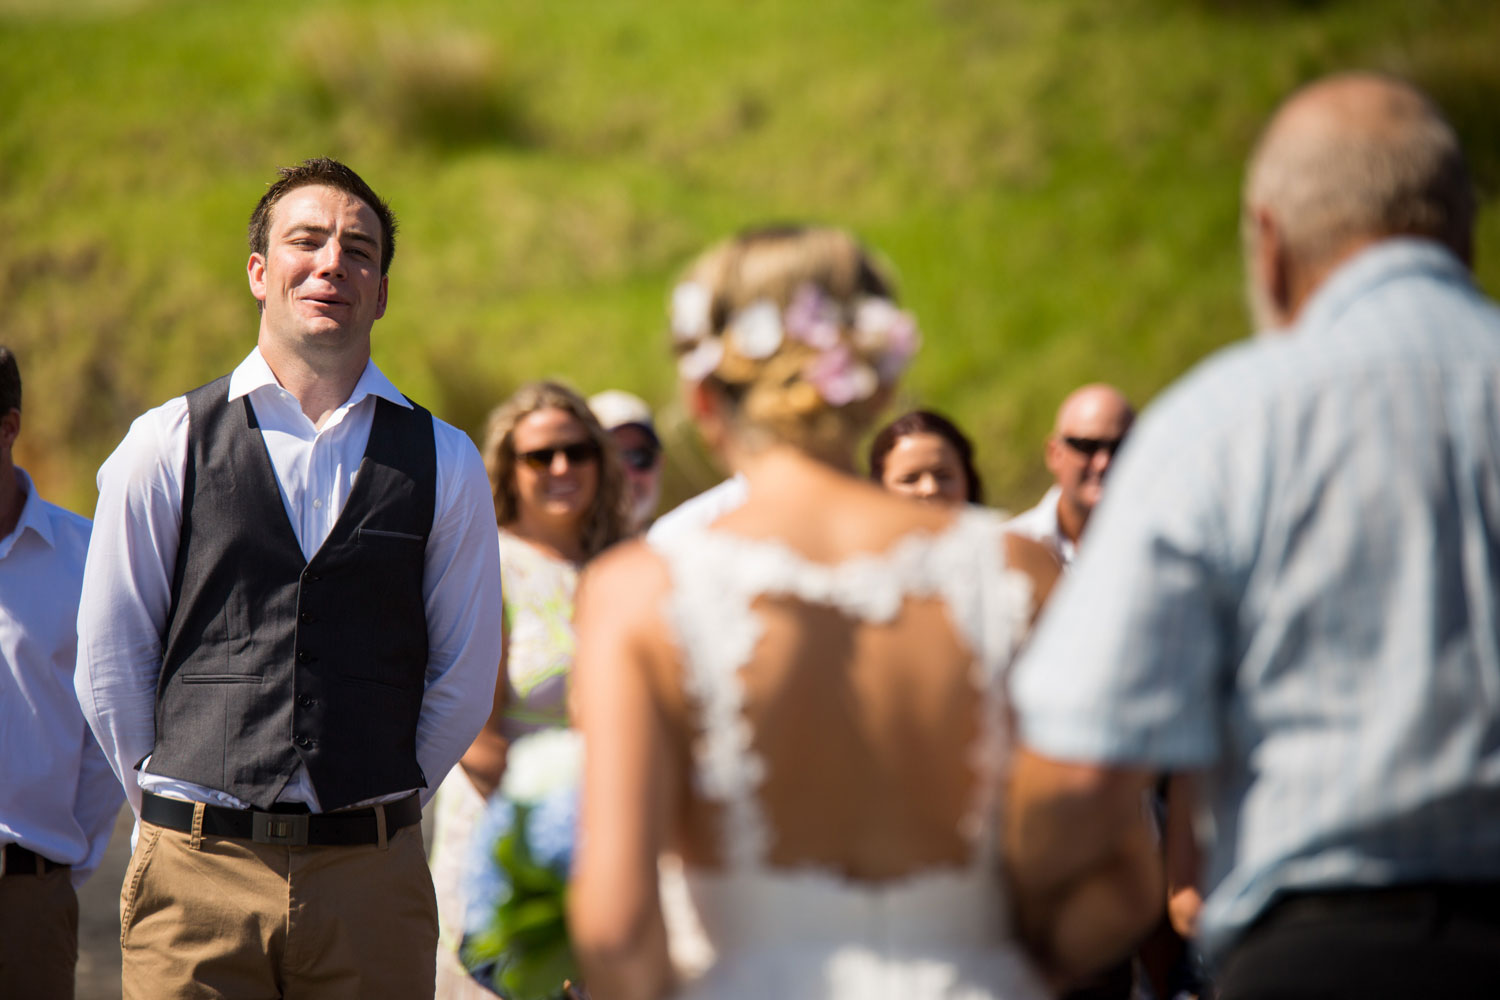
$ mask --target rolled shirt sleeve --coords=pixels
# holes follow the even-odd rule
[[[1036,752],[1064,761],[1193,769],[1210,765],[1220,755],[1225,698],[1235,640],[1233,582],[1227,550],[1232,532],[1220,492],[1227,450],[1209,447],[1205,421],[1219,422],[1171,393],[1143,417],[1111,472],[1104,499],[1092,518],[1078,559],[1054,598],[1011,681],[1023,741]],[[1259,452],[1238,452],[1239,460]]]

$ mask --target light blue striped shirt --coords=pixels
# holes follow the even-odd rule
[[[1118,462],[1071,574],[1059,591],[1012,683],[1025,743],[1052,758],[1204,771],[1210,825],[1201,936],[1209,954],[1221,953],[1280,890],[1500,877],[1500,310],[1475,289],[1463,265],[1434,243],[1403,239],[1380,242],[1347,262],[1313,295],[1291,335],[1262,338],[1221,351],[1167,391],[1140,421]]]

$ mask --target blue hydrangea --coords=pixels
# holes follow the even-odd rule
[[[526,841],[533,859],[540,865],[549,869],[561,877],[566,878],[570,870],[574,847],[578,807],[578,793],[575,787],[553,793],[543,800],[530,812],[526,822]]]
[[[511,895],[511,886],[507,876],[496,859],[494,847],[499,838],[514,826],[515,810],[513,804],[501,796],[492,796],[475,826],[469,844],[469,855],[465,870],[470,874],[466,885],[467,899],[463,926],[467,932],[481,932],[489,927],[496,911]]]

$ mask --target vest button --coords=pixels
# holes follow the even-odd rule
[[[297,661],[301,663],[307,663],[312,662],[315,658],[308,650],[301,650],[297,652]]]
[[[304,578],[306,582],[317,582],[321,579],[320,575],[312,573],[307,573]]]
[[[299,705],[305,708],[313,707],[316,703],[315,699],[307,695],[300,695],[297,700]]]
[[[304,624],[314,622],[314,616],[309,612],[304,611],[299,616],[299,620]]]

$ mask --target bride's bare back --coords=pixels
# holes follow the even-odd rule
[[[579,598],[578,711],[589,745],[584,837],[608,839],[610,845],[584,854],[577,889],[596,899],[647,895],[654,910],[655,855],[674,845],[692,870],[726,875],[806,875],[876,888],[929,873],[988,868],[1003,755],[1003,673],[1033,611],[1055,577],[1055,561],[1035,544],[1003,537],[995,516],[905,501],[792,452],[754,470],[747,504],[705,529],[681,533],[656,548],[636,544],[605,556],[588,571]]]

